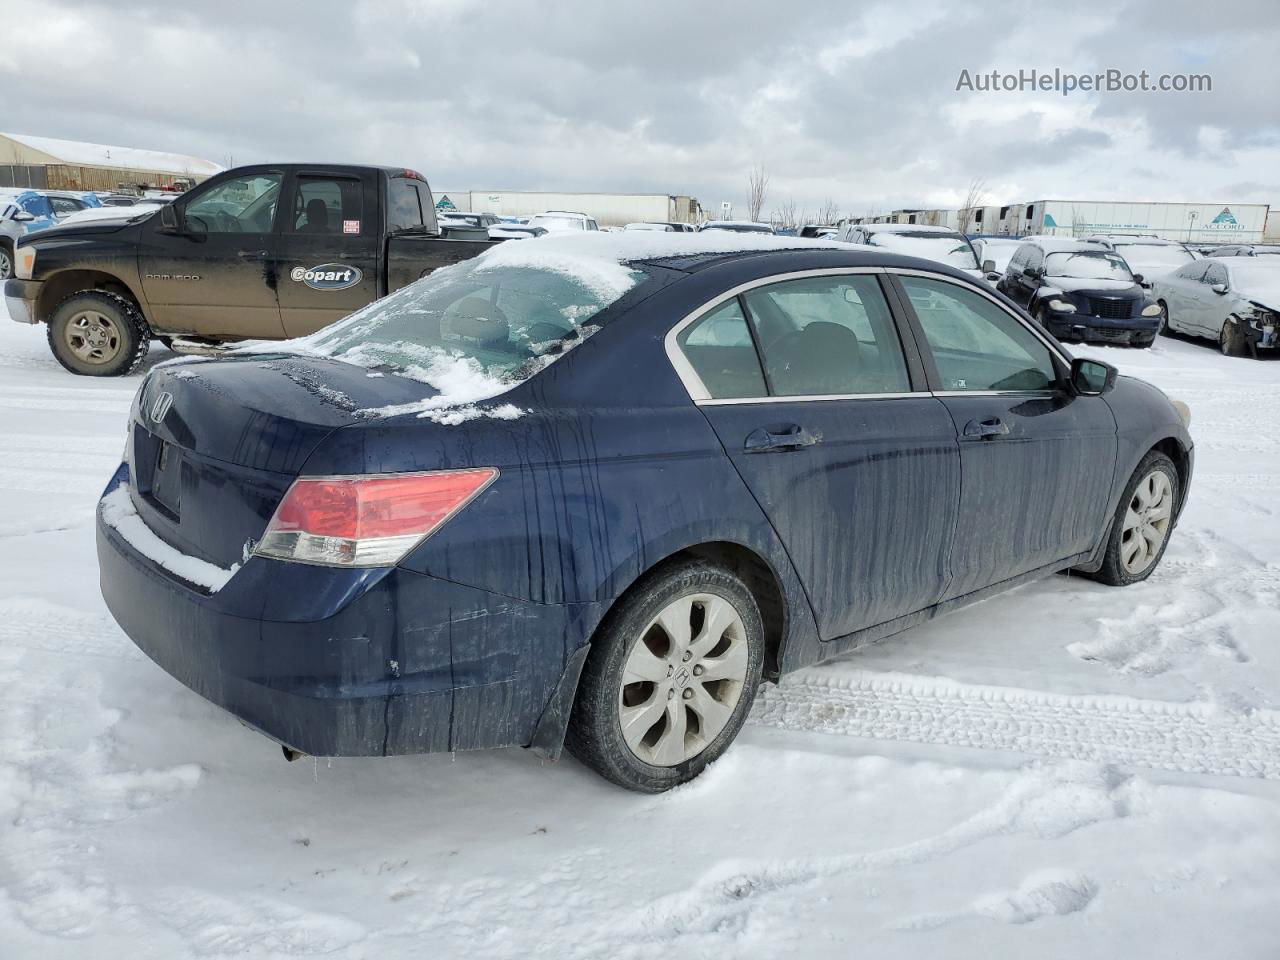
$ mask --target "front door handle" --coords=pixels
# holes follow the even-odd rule
[[[1009,426],[998,417],[993,417],[981,420],[971,420],[966,424],[963,433],[966,438],[982,439],[989,440],[998,437],[1008,435],[1010,431]]]
[[[243,250],[238,252],[237,256],[242,259],[251,260],[262,260],[270,257],[270,251],[266,250]]]
[[[744,453],[782,452],[802,449],[820,443],[821,437],[796,424],[790,424],[780,427],[756,428],[744,440]]]

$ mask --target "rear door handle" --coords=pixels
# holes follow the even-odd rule
[[[963,432],[965,437],[969,438],[990,440],[1002,436],[1008,435],[1010,431],[1009,427],[998,417],[993,417],[981,420],[972,420],[967,423]]]
[[[821,438],[797,424],[791,424],[780,427],[756,428],[744,440],[744,453],[752,453],[783,452],[801,449],[812,446],[820,442]]]

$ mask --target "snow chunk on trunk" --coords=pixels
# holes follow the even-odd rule
[[[186,555],[162,540],[145,524],[132,503],[127,485],[121,484],[101,500],[101,515],[104,522],[115,530],[135,549],[144,556],[185,581],[213,593],[218,592],[241,567],[236,563],[227,569],[197,558]]]

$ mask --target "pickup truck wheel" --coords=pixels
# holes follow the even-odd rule
[[[63,300],[55,310],[48,324],[48,341],[55,358],[67,369],[76,374],[94,376],[119,376],[127,374],[137,367],[149,349],[151,336],[148,326],[135,305],[117,294],[94,290],[75,293]]]
[[[565,744],[580,761],[614,783],[638,792],[657,793],[693,779],[728,748],[744,723],[761,679],[764,645],[763,625],[755,599],[742,580],[727,570],[699,561],[660,568],[635,585],[612,609],[594,638],[581,678]]]
[[[6,280],[12,277],[14,273],[14,256],[12,248],[6,243],[0,243],[0,280]]]

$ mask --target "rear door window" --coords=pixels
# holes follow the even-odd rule
[[[363,229],[363,192],[361,182],[355,178],[300,175],[296,181],[291,213],[285,228],[288,232],[325,235],[359,235]]]
[[[823,396],[909,392],[911,388],[902,350],[887,302],[874,275],[843,275],[790,280],[746,292],[744,297],[760,348],[766,380],[774,396]]]
[[[900,279],[928,343],[944,391],[1012,391],[1049,389],[1057,381],[1057,374],[1049,348],[1017,319],[981,295],[949,282],[902,275]]]

